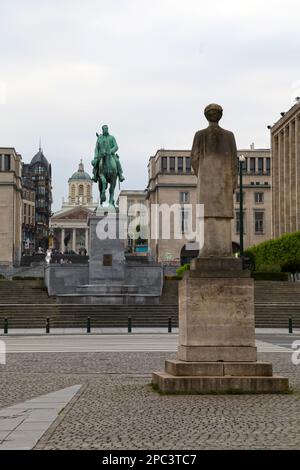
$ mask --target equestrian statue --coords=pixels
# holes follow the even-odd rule
[[[94,159],[92,162],[93,170],[93,181],[98,182],[100,197],[100,205],[102,206],[106,199],[106,191],[109,184],[109,206],[115,206],[114,195],[117,179],[118,177],[120,182],[124,181],[123,173],[119,157],[116,152],[118,151],[118,146],[115,138],[109,134],[108,125],[102,125],[102,134],[96,133],[97,138],[95,150]]]

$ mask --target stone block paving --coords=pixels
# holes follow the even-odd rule
[[[81,389],[37,443],[35,449],[224,449],[300,449],[300,366],[292,365],[290,354],[270,353],[260,353],[259,360],[273,362],[275,372],[289,377],[295,393],[286,395],[229,395],[167,396],[156,393],[149,386],[152,370],[163,370],[165,359],[175,358],[176,354],[155,352],[117,352],[113,353],[37,353],[8,355],[7,366],[0,366],[0,407],[8,406],[62,388],[81,383]]]

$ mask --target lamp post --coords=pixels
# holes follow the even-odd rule
[[[240,230],[240,257],[242,257],[244,252],[244,235],[243,204],[243,184],[242,180],[243,176],[243,164],[246,160],[244,155],[240,155],[239,158],[239,187],[240,201],[239,199],[240,204],[239,208]]]

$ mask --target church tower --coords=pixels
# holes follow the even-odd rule
[[[77,206],[77,205],[94,207],[93,201],[92,186],[93,182],[89,174],[84,171],[84,166],[81,158],[77,171],[70,177],[68,181],[69,187],[68,206]]]

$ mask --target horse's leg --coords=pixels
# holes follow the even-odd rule
[[[101,175],[99,181],[99,186],[100,200],[100,204],[102,205],[104,201],[105,203],[106,198],[105,191],[106,193],[107,183],[107,182],[105,178]]]
[[[110,181],[110,187],[109,191],[110,195],[109,204],[113,206],[115,205],[114,202],[114,194],[117,178],[116,174]]]

